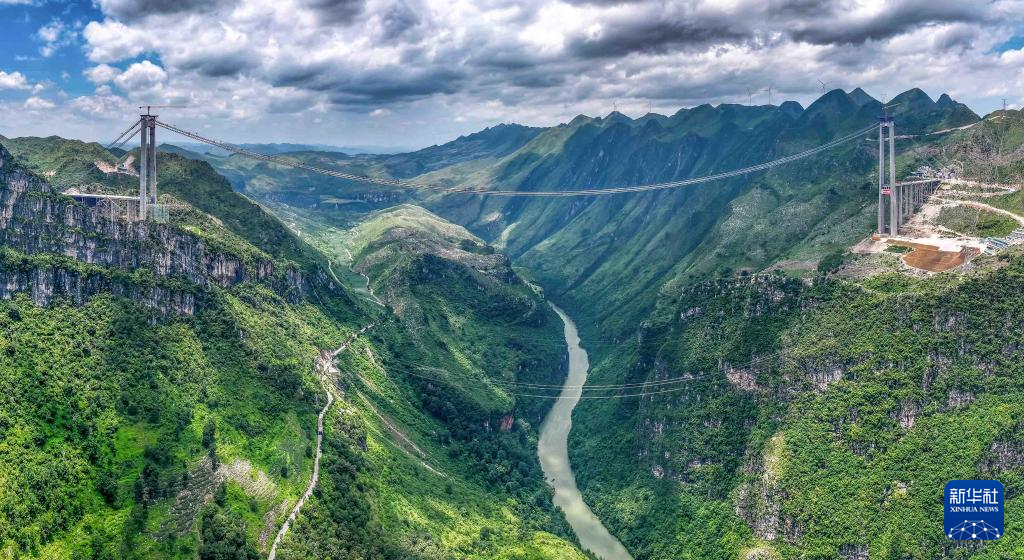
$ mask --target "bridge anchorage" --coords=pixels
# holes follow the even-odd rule
[[[878,218],[877,235],[895,237],[900,234],[900,229],[908,220],[928,199],[939,188],[940,179],[927,179],[897,183],[895,168],[895,122],[892,116],[879,117],[878,134],[879,158],[878,176],[879,183],[878,206],[877,210]],[[888,182],[886,178],[886,144],[888,144]],[[888,130],[887,142],[884,134]]]

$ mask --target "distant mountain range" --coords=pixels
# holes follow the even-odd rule
[[[600,324],[616,316],[623,326],[635,325],[654,304],[659,287],[674,278],[700,278],[740,270],[758,270],[782,259],[805,265],[845,245],[870,226],[874,157],[870,143],[853,143],[771,171],[690,188],[632,196],[537,200],[456,196],[420,198],[420,202],[438,214],[466,226],[525,265],[548,288]],[[633,119],[615,111],[604,117],[580,116],[549,129],[503,124],[443,144],[404,154],[347,156],[312,152],[290,154],[306,163],[367,175],[379,175],[444,185],[513,190],[548,190],[634,185],[694,177],[755,164],[812,147],[875,122],[884,111],[881,103],[861,90],[828,92],[805,108],[791,100],[780,105],[701,105],[666,115],[652,114]],[[373,208],[411,200],[407,191],[345,181],[231,156],[209,160],[240,189],[263,200],[324,212],[323,219],[345,222]],[[896,118],[898,134],[919,134],[978,122],[979,116],[943,94],[936,102],[916,88],[889,100],[887,111]]]

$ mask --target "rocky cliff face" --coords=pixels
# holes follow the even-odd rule
[[[64,257],[47,263],[29,258],[0,259],[0,297],[7,298],[18,292],[29,292],[36,303],[44,306],[57,296],[66,296],[77,302],[101,292],[110,292],[128,297],[163,313],[192,314],[197,306],[196,292],[213,286],[224,288],[243,282],[265,282],[290,300],[297,300],[305,290],[305,280],[299,270],[289,267],[281,268],[272,259],[244,258],[211,250],[201,239],[167,225],[111,220],[56,192],[47,182],[20,167],[0,145],[0,246],[27,257],[47,255]],[[147,282],[137,282],[139,276]]]
[[[27,293],[36,305],[45,306],[61,296],[67,298],[77,305],[84,303],[90,297],[104,293],[128,298],[154,310],[162,317],[173,314],[191,315],[196,311],[197,303],[201,298],[200,294],[157,285],[142,285],[110,278],[106,275],[54,267],[35,266],[28,270],[11,270],[0,263],[0,299],[11,299],[18,293]]]

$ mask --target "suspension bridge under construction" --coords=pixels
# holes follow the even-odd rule
[[[895,173],[895,122],[891,116],[881,117],[878,122],[815,147],[769,161],[733,170],[703,176],[650,184],[579,189],[541,190],[491,190],[484,188],[455,187],[359,175],[309,165],[290,158],[261,153],[202,135],[161,121],[151,110],[162,106],[144,106],[146,112],[109,145],[108,149],[119,148],[140,134],[139,179],[139,195],[133,196],[83,193],[71,189],[66,193],[83,203],[122,218],[163,222],[168,221],[168,206],[159,203],[157,187],[156,127],[162,128],[198,142],[249,158],[350,181],[430,192],[442,195],[462,195],[520,197],[569,197],[618,195],[674,189],[756,173],[810,157],[856,140],[864,139],[869,132],[878,128],[878,219],[877,234],[883,236],[897,236],[908,219],[939,186],[941,180],[931,178],[897,183]],[[119,167],[127,158],[127,154],[118,163]]]

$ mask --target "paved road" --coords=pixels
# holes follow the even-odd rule
[[[334,400],[333,392],[325,381],[326,374],[336,371],[333,363],[336,356],[347,349],[349,345],[373,325],[369,325],[362,328],[359,332],[352,335],[336,350],[322,352],[316,363],[316,372],[325,388],[327,395],[327,403],[318,415],[316,447],[313,472],[304,494],[300,498],[281,527],[275,538],[268,556],[268,560],[275,560],[278,546],[299,514],[301,509],[314,490],[318,482],[322,452],[323,426],[325,416]]]

